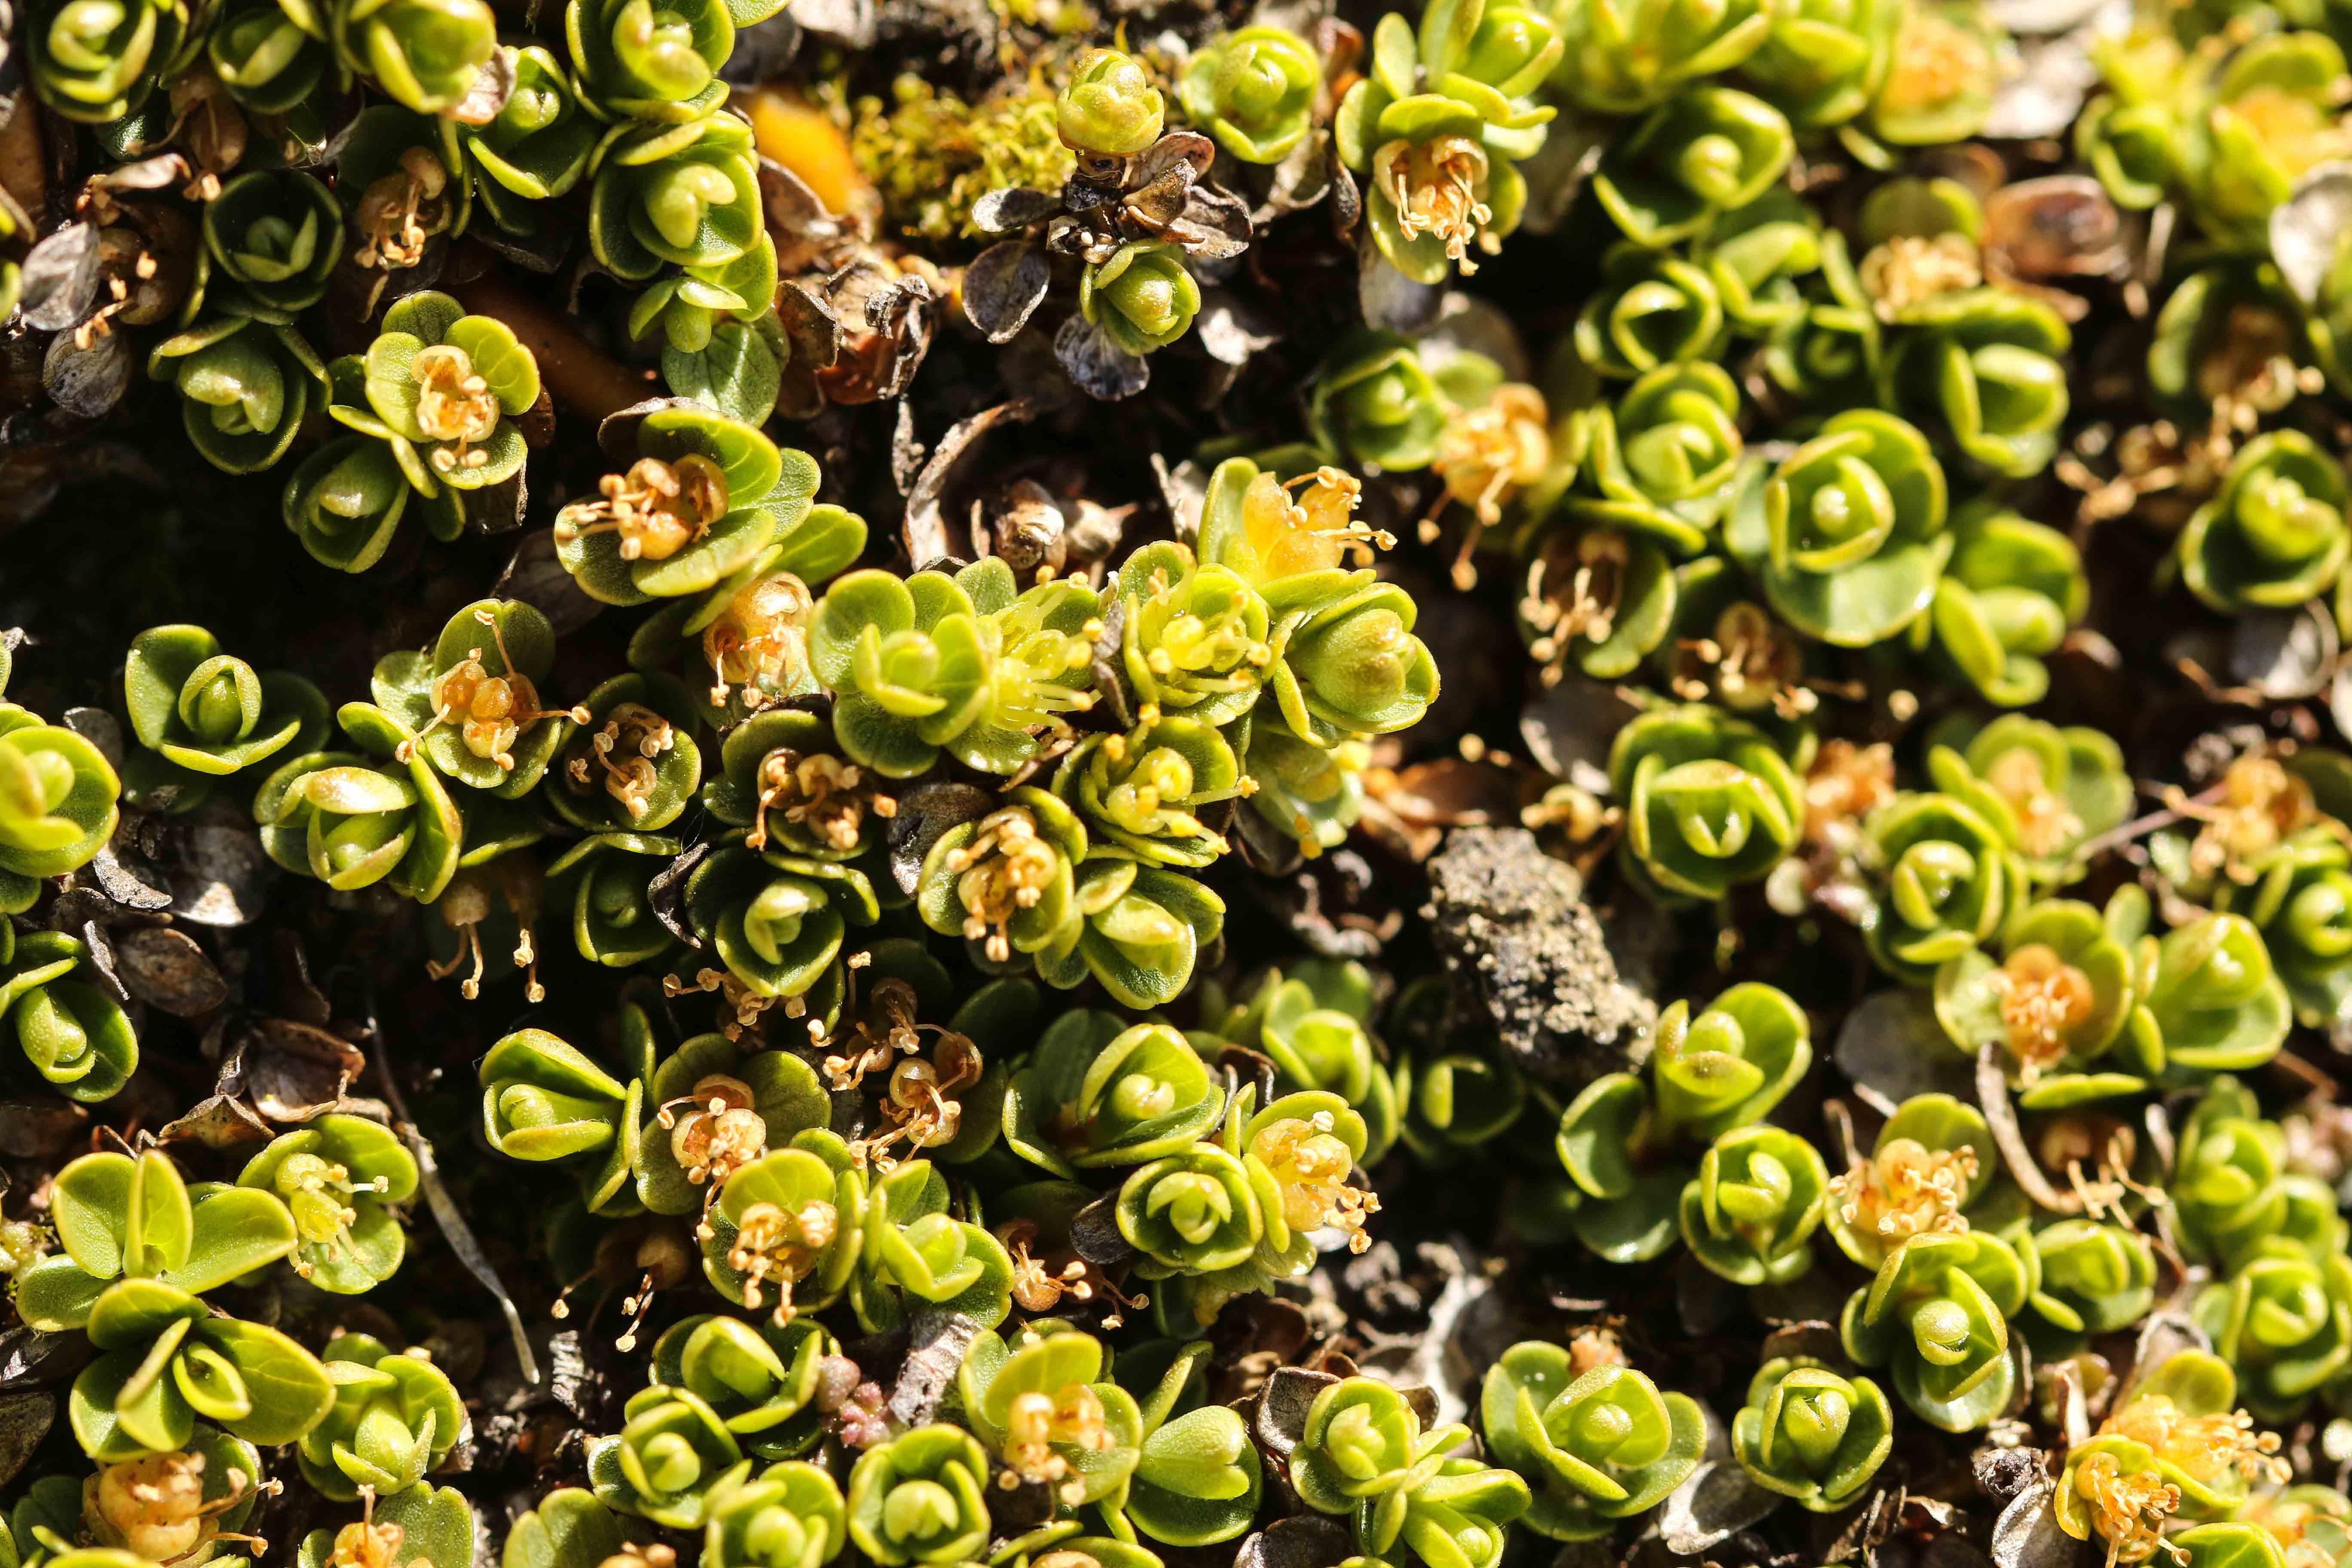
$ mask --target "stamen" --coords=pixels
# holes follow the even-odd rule
[[[1249,1151],[1273,1176],[1281,1195],[1285,1221],[1300,1231],[1336,1227],[1345,1233],[1349,1250],[1360,1255],[1370,1247],[1370,1238],[1363,1228],[1367,1217],[1381,1208],[1377,1194],[1348,1184],[1354,1161],[1347,1146],[1334,1132],[1329,1112],[1318,1111],[1312,1119],[1285,1118],[1262,1128],[1250,1142]]]
[[[1003,1456],[1007,1468],[999,1475],[999,1487],[1011,1491],[1024,1482],[1054,1485],[1066,1506],[1075,1506],[1085,1499],[1084,1479],[1073,1476],[1068,1460],[1055,1448],[1058,1445],[1096,1452],[1106,1450],[1115,1443],[1100,1398],[1086,1384],[1070,1384],[1050,1395],[1032,1390],[1014,1396],[1008,1410]]]
[[[719,616],[702,634],[702,652],[715,676],[709,697],[714,705],[725,704],[735,688],[744,689],[746,709],[755,710],[782,699],[806,667],[807,627],[814,609],[814,598],[800,579],[786,572],[761,577],[737,592]]]
[[[1429,233],[1442,239],[1448,258],[1467,277],[1477,269],[1467,255],[1473,244],[1489,255],[1499,250],[1499,243],[1487,229],[1494,214],[1485,199],[1490,166],[1487,153],[1475,138],[1446,133],[1416,144],[1399,138],[1381,145],[1372,155],[1372,178],[1396,212],[1399,232],[1407,241]]]
[[[611,531],[620,535],[619,554],[624,561],[665,561],[700,538],[729,511],[730,500],[724,472],[716,462],[699,454],[688,454],[671,462],[650,457],[638,458],[623,475],[605,475],[599,482],[601,499],[566,507],[554,524],[557,540],[566,542],[594,533]]]
[[[496,432],[502,416],[501,405],[464,350],[446,343],[429,346],[416,355],[410,372],[419,389],[414,416],[418,426],[436,444],[430,455],[431,466],[441,474],[486,467],[489,453],[476,444],[488,440]]]
[[[583,705],[562,710],[541,710],[534,684],[519,671],[504,645],[501,624],[490,611],[477,609],[474,619],[490,627],[503,675],[490,675],[479,647],[469,648],[466,658],[441,676],[433,688],[435,713],[423,731],[400,744],[394,754],[406,763],[424,736],[444,722],[459,722],[464,744],[472,755],[493,762],[503,771],[511,772],[516,764],[511,752],[524,731],[544,720],[567,717],[584,725],[592,716]]]
[[[395,169],[373,181],[362,195],[354,222],[364,241],[352,258],[360,268],[393,269],[415,266],[422,258],[427,239],[447,226],[448,216],[444,195],[449,182],[447,170],[436,156],[424,149],[412,147],[402,153]]]
[[[1973,1149],[1931,1150],[1913,1139],[1896,1137],[1867,1161],[1857,1161],[1846,1173],[1832,1178],[1830,1187],[1842,1216],[1854,1231],[1875,1237],[1890,1247],[1916,1234],[1966,1231],[1969,1225],[1960,1210],[1979,1167]]]
[[[1431,467],[1445,486],[1433,503],[1424,526],[1424,536],[1434,538],[1436,519],[1454,501],[1470,507],[1473,521],[1457,552],[1453,573],[1456,586],[1466,590],[1476,584],[1473,558],[1486,529],[1501,521],[1503,505],[1520,490],[1540,479],[1551,458],[1548,408],[1539,391],[1522,384],[1505,384],[1479,408],[1457,411],[1441,433]]]
[[[2110,1417],[2101,1430],[2131,1437],[2200,1481],[2210,1482],[2232,1472],[2249,1480],[2284,1485],[2292,1479],[2292,1468],[2281,1455],[2283,1441],[2279,1433],[2257,1430],[2252,1416],[2243,1409],[2192,1415],[2183,1411],[2164,1394],[2149,1394],[2136,1398]]]
[[[753,1093],[746,1083],[726,1075],[711,1074],[698,1081],[688,1097],[664,1104],[656,1114],[659,1124],[672,1130],[671,1151],[690,1184],[709,1186],[713,1195],[732,1173],[767,1152],[767,1126],[753,1106]],[[677,1106],[693,1107],[686,1115],[678,1116]]]
[[[806,1012],[805,997],[775,998],[752,992],[728,970],[707,968],[698,971],[690,981],[675,974],[664,975],[662,984],[665,996],[674,998],[692,991],[718,994],[724,1008],[719,1031],[732,1042],[757,1028],[761,1018],[770,1009],[781,1006],[788,1017],[801,1018]]]
[[[769,813],[779,812],[785,822],[804,828],[836,851],[848,852],[856,849],[865,833],[864,816],[868,810],[886,819],[896,816],[896,800],[878,793],[877,783],[857,765],[826,753],[804,754],[781,747],[763,757],[756,774],[760,789],[753,822],[744,840],[747,848],[761,849],[770,842]]]
[[[1622,534],[1601,529],[1575,539],[1572,562],[1556,543],[1548,547],[1529,564],[1519,610],[1524,620],[1539,634],[1530,647],[1530,654],[1541,664],[1540,678],[1546,686],[1556,686],[1565,678],[1570,653],[1580,639],[1600,646],[1612,636],[1620,609],[1624,569],[1630,558],[1630,547]],[[1559,581],[1563,570],[1568,575],[1564,584]]]
[[[2063,797],[2049,785],[2040,756],[2021,746],[2000,754],[1987,771],[1986,783],[2008,804],[2020,824],[2020,843],[2029,855],[2042,857],[2057,853],[2082,837],[2084,824]]]
[[[832,1203],[814,1199],[791,1211],[771,1202],[752,1205],[743,1213],[738,1235],[727,1256],[729,1266],[745,1278],[740,1304],[751,1310],[763,1305],[763,1287],[772,1284],[777,1297],[772,1319],[780,1327],[790,1321],[795,1312],[791,1294],[794,1284],[813,1269],[838,1232],[838,1215]]]
[[[607,794],[626,811],[632,822],[643,818],[650,809],[650,798],[659,781],[656,760],[674,750],[677,739],[674,726],[658,713],[638,703],[624,702],[613,707],[601,728],[586,734],[572,747],[565,769],[566,781],[575,793],[585,793],[595,785],[601,769],[603,785]]]
[[[2147,1562],[2163,1543],[2162,1528],[2180,1506],[2179,1489],[2163,1481],[2159,1473],[2152,1469],[2123,1473],[2115,1454],[2103,1452],[2090,1456],[2075,1469],[2074,1489],[2090,1506],[2093,1531],[2108,1543],[2107,1568]]]
[[[1338,567],[1352,553],[1363,558],[1374,548],[1391,548],[1395,540],[1384,531],[1374,531],[1352,515],[1361,496],[1361,481],[1342,470],[1326,465],[1286,487],[1270,473],[1261,473],[1244,493],[1242,507],[1243,531],[1270,577]]]
[[[1013,805],[1001,808],[981,819],[973,839],[945,856],[945,868],[957,876],[958,897],[965,913],[962,934],[969,940],[982,942],[987,957],[993,963],[1008,963],[1012,951],[1008,926],[1018,911],[1035,906],[1052,884],[1061,862],[1060,852],[1040,834],[1034,816],[1026,806]]]
[[[2253,880],[2251,863],[2302,828],[2315,822],[2333,822],[2320,815],[2308,786],[2269,753],[2242,755],[2230,764],[2219,787],[2219,802],[2188,795],[2174,785],[2161,792],[2166,807],[2204,824],[2190,847],[2189,858],[2192,874],[2202,879],[2222,874],[2242,884]]]

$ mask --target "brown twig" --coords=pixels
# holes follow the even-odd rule
[[[21,206],[38,232],[41,226],[47,194],[47,174],[40,110],[28,87],[18,90],[13,110],[0,127],[0,186]]]
[[[584,338],[544,303],[514,286],[500,271],[493,268],[470,280],[452,285],[452,290],[469,311],[503,320],[535,357],[540,375],[552,400],[568,412],[599,421],[650,395],[650,379],[616,363]]]
[[[2055,1213],[2071,1216],[2084,1213],[2087,1204],[2081,1191],[2062,1193],[2051,1184],[2028,1147],[2015,1116],[1998,1043],[1988,1042],[1979,1052],[1976,1068],[1976,1083],[1981,1110],[2014,1179],[2036,1203]]]
[[[2175,805],[2169,805],[2113,827],[2079,846],[2071,858],[2078,863],[2086,863],[2106,850],[2125,845],[2138,837],[2186,819],[2189,814]],[[2208,805],[2220,798],[2226,784],[2217,784],[2186,799],[2188,805]],[[2160,795],[2163,790],[2137,784],[2141,794]]]

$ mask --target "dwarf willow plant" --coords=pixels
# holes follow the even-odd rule
[[[2078,36],[1968,0],[1444,0],[1328,16],[1171,6],[1142,33],[1060,0],[1007,0],[982,25],[768,0],[26,0],[0,55],[0,306],[15,397],[0,452],[29,625],[0,637],[0,1123],[14,1472],[0,1568],[289,1561],[316,1567],[534,1568],[1157,1568],[1185,1562],[1461,1568],[1663,1544],[1780,1563],[2018,1541],[2038,1515],[2116,1567],[2318,1568],[2352,1558],[2352,1500],[2318,1483],[2352,1394],[2344,1115],[2324,1093],[2352,1004],[2347,437],[2328,400],[2352,386],[2344,17],[2315,0],[2199,0]],[[222,531],[261,481],[292,542]],[[124,492],[58,528],[99,472]]]

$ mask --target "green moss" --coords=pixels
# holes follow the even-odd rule
[[[968,219],[971,205],[985,192],[1012,184],[1056,189],[1073,171],[1074,159],[1057,138],[1054,90],[1041,71],[1018,87],[971,104],[910,74],[893,82],[890,103],[871,95],[854,103],[853,153],[862,172],[880,190],[888,229],[930,239],[985,237]]]

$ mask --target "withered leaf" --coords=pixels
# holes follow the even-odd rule
[[[92,918],[82,920],[78,934],[85,948],[83,962],[98,977],[103,988],[120,1004],[131,1001],[131,993],[119,973],[115,942],[110,929]]]
[[[1780,1495],[1756,1485],[1735,1461],[1704,1461],[1664,1502],[1656,1519],[1666,1550],[1679,1556],[1695,1555],[1761,1519],[1780,1503]]]
[[[803,248],[811,245],[839,239],[844,230],[841,221],[798,174],[773,159],[761,156],[758,168],[763,207],[772,228],[782,230],[786,248]]]
[[[1102,1269],[1121,1266],[1134,1258],[1137,1252],[1117,1226],[1115,1194],[1108,1194],[1085,1205],[1069,1221],[1069,1244],[1079,1258]]]
[[[1191,164],[1180,162],[1148,184],[1122,195],[1120,218],[1125,225],[1144,236],[1162,236],[1182,213],[1196,174]]]
[[[2059,1528],[2052,1504],[2055,1486],[2046,1481],[2017,1495],[2003,1510],[1994,1526],[1990,1543],[1991,1558],[1997,1568],[2064,1568],[2075,1561],[2081,1544]]]
[[[2128,232],[2123,216],[2095,178],[2085,175],[2055,175],[2011,183],[1990,194],[1985,200],[1986,247],[2008,273],[2030,279],[2109,276],[2129,263]]]
[[[1196,186],[1187,192],[1181,208],[1166,226],[1165,237],[1199,260],[1220,260],[1240,254],[1248,245],[1254,233],[1247,207],[1238,197],[1207,187]]]
[[[1521,329],[1509,313],[1482,299],[1454,291],[1446,294],[1437,320],[1415,348],[1441,384],[1454,373],[1493,374],[1465,356],[1478,355],[1500,366],[1507,381],[1527,381],[1535,374]]]
[[[1435,1391],[1423,1384],[1399,1387],[1397,1391],[1403,1402],[1422,1422],[1424,1427],[1432,1427],[1440,1424],[1442,1412]],[[1355,1368],[1343,1363],[1343,1358],[1335,1357],[1332,1362],[1341,1368],[1340,1375],[1354,1375]]]
[[[782,283],[777,296],[777,317],[789,346],[776,412],[786,418],[813,418],[824,406],[824,396],[815,377],[839,362],[843,330],[833,310],[808,283],[794,279]]]
[[[514,418],[530,450],[543,449],[553,441],[556,429],[555,413],[551,395],[543,384],[533,403]],[[498,531],[512,523],[488,524],[489,531]],[[477,528],[486,526],[469,516],[469,521],[475,521]]]
[[[1028,423],[1049,406],[1044,400],[1023,396],[993,405],[958,422],[942,435],[908,490],[902,533],[910,559],[919,564],[939,559],[950,553],[942,502],[943,491],[977,440],[1002,423]]]
[[[862,49],[872,45],[877,24],[876,8],[872,0],[793,0],[788,9],[794,21],[808,31],[828,34],[853,49]]]
[[[1252,215],[1254,221],[1265,222],[1288,213],[1310,207],[1333,190],[1331,132],[1318,126],[1299,141],[1273,169],[1271,182],[1265,199]]]
[[[1994,138],[2022,140],[2063,135],[2079,113],[2089,91],[2100,85],[2100,72],[2084,46],[2087,39],[2077,36],[2017,39],[2018,65],[2001,80],[1988,116],[1984,133]]]
[[[56,1395],[42,1390],[30,1389],[0,1394],[0,1487],[9,1486],[16,1479],[50,1429],[57,1412]]]
[[[186,183],[193,173],[187,161],[180,153],[169,151],[114,165],[90,177],[90,187],[110,192],[135,193],[159,191]]]
[[[594,1378],[577,1330],[565,1330],[550,1334],[548,1341],[550,1392],[558,1403],[583,1422],[593,1418],[589,1406],[592,1401]]]
[[[1125,188],[1131,191],[1157,183],[1180,171],[1186,185],[1204,175],[1214,162],[1215,149],[1212,139],[1197,132],[1180,131],[1165,133],[1151,146],[1130,160],[1124,178]]]
[[[1847,1014],[1831,1052],[1835,1066],[1852,1080],[1859,1097],[1883,1114],[1891,1114],[1903,1101],[1917,1094],[1937,1092],[1968,1094],[1971,1089],[1969,1070],[1957,1055],[1940,1047],[1943,1037],[1929,998],[1923,992],[1892,989],[1872,994]]]
[[[2335,617],[2315,603],[2295,609],[2254,610],[2232,619],[2226,668],[2231,681],[2275,700],[2298,700],[2316,694],[2337,665],[2340,642]]]
[[[494,224],[484,224],[474,229],[468,237],[530,273],[550,277],[562,269],[572,248],[575,235],[551,224],[531,233],[520,235],[509,234]]]
[[[721,78],[734,87],[747,89],[781,78],[799,50],[803,30],[790,12],[782,12],[748,26],[739,24],[734,48],[721,70]]]
[[[1868,1563],[1877,1562],[1876,1548],[1887,1542],[1901,1520],[1906,1491],[1899,1483],[1888,1484],[1881,1478],[1860,1507],[1843,1515],[1843,1523],[1832,1542],[1822,1553],[1824,1563],[1834,1564],[1859,1561]]]
[[[1614,120],[1566,114],[1554,121],[1536,154],[1519,164],[1528,187],[1522,226],[1538,233],[1552,233],[1568,218],[1589,176],[1597,167],[1616,130]]]
[[[899,404],[894,420],[890,456],[890,463],[893,484],[902,497],[908,495],[920,472],[929,449],[919,439],[913,405],[903,400]]]
[[[861,386],[843,386],[828,383],[828,394],[836,401],[849,403],[877,401],[902,396],[928,353],[937,326],[939,296],[920,275],[908,274],[866,299],[866,323],[885,349],[876,371]]]
[[[253,1034],[243,1044],[245,1078],[257,1110],[274,1122],[302,1122],[343,1106],[346,1090],[365,1068],[365,1057],[353,1046],[324,1029],[282,1018],[261,1018],[249,1025]]]
[[[670,933],[687,946],[698,952],[704,944],[687,919],[684,905],[684,889],[688,875],[709,852],[714,846],[704,842],[686,850],[653,875],[647,885],[647,904],[656,917]]]
[[[1252,1424],[1253,1434],[1265,1450],[1286,1458],[1304,1436],[1307,1412],[1322,1391],[1341,1380],[1330,1373],[1293,1366],[1277,1367],[1268,1377],[1255,1402]]]
[[[1046,218],[1063,208],[1060,194],[1027,187],[1009,186],[984,193],[973,205],[969,218],[973,226],[990,234],[1009,233]]]
[[[477,127],[488,125],[501,113],[517,87],[517,70],[513,47],[502,47],[492,50],[490,58],[476,70],[466,93],[445,112],[460,123]]]
[[[1061,198],[1064,213],[1069,215],[1083,215],[1096,211],[1118,200],[1120,189],[1087,181],[1074,179],[1064,185]]]
[[[1520,739],[1535,761],[1551,775],[1599,795],[1608,790],[1607,761],[1616,735],[1636,712],[1614,685],[1570,678],[1547,689],[1525,706],[1520,718]]]
[[[1194,332],[1202,346],[1216,360],[1232,366],[1244,365],[1253,355],[1277,342],[1280,335],[1254,310],[1224,288],[1203,290],[1202,303],[1194,319]]]
[[[1229,1075],[1229,1095],[1235,1086],[1252,1086],[1255,1089],[1258,1104],[1271,1103],[1276,1079],[1276,1069],[1272,1058],[1262,1052],[1236,1042],[1222,1042],[1216,1058],[1216,1065],[1220,1071]]]
[[[1367,237],[1360,246],[1359,293],[1362,312],[1368,324],[1411,335],[1435,321],[1445,297],[1444,286],[1422,284],[1409,278],[1386,259]]]
[[[1024,328],[1045,298],[1051,284],[1052,266],[1043,247],[1028,241],[1007,239],[982,252],[967,268],[961,290],[965,316],[993,343],[1006,342]]]
[[[1234,1568],[1331,1568],[1355,1556],[1353,1536],[1340,1520],[1307,1513],[1280,1519],[1244,1540],[1234,1557]]]
[[[124,755],[124,745],[121,726],[112,714],[102,708],[74,706],[65,710],[62,716],[63,723],[97,747],[111,764],[120,768]]]
[[[994,795],[975,785],[949,782],[920,784],[899,796],[896,815],[890,819],[887,838],[887,851],[893,877],[902,892],[912,896],[919,879],[922,864],[933,843],[950,828],[984,816],[997,805]]]
[[[385,1080],[400,1115],[399,1132],[404,1136],[419,1168],[419,1184],[436,1223],[452,1249],[469,1272],[496,1299],[507,1322],[518,1362],[526,1380],[536,1385],[541,1375],[520,1312],[442,1179],[432,1145],[413,1124],[401,1100],[395,1075],[386,1074]]]
[[[462,491],[465,524],[468,533],[492,535],[513,531],[522,526],[527,502],[526,466],[499,482]],[[544,416],[551,438],[553,426],[551,405],[544,388],[538,402],[520,422],[529,433],[533,421]]]
[[[2195,1321],[2169,1310],[2155,1312],[2140,1325],[2131,1373],[2117,1397],[2117,1403],[2126,1400],[2141,1378],[2183,1351],[2212,1352],[2212,1341]]]
[[[60,331],[84,321],[95,305],[100,276],[100,246],[98,227],[85,221],[64,225],[34,246],[22,265],[18,311],[26,323],[37,331]]]
[[[1150,372],[1147,361],[1117,346],[1101,330],[1077,314],[1064,321],[1054,340],[1055,358],[1073,383],[1088,395],[1102,401],[1118,401],[1139,394],[1149,383]]]
[[[31,1384],[56,1383],[70,1378],[97,1353],[79,1331],[48,1333],[20,1324],[0,1334],[0,1388],[14,1390]]]
[[[2310,305],[2316,300],[2340,251],[2340,242],[2352,223],[2352,163],[2330,162],[2313,169],[2270,215],[2267,236],[2281,275],[2300,300]]]
[[[1780,1323],[1766,1335],[1756,1354],[1763,1361],[1784,1357],[1809,1357],[1832,1366],[1846,1365],[1845,1355],[1836,1325],[1824,1320],[1811,1319]]]
[[[274,1136],[272,1130],[242,1100],[228,1094],[214,1094],[202,1100],[157,1132],[158,1142],[190,1142],[224,1151],[267,1142]]]
[[[187,934],[161,926],[123,931],[115,937],[119,973],[132,994],[178,1017],[194,1017],[220,1006],[229,997],[228,984],[205,952]]]
[[[173,901],[167,879],[120,835],[102,847],[85,870],[106,898],[128,910],[152,912],[168,909]]]
[[[116,407],[131,384],[133,358],[127,339],[121,331],[104,331],[92,335],[87,348],[79,343],[72,332],[61,330],[50,341],[43,363],[43,388],[60,408],[87,418],[100,418]]]
[[[617,467],[634,462],[638,455],[636,433],[646,418],[656,413],[670,410],[694,411],[700,406],[694,400],[671,396],[658,396],[645,399],[613,412],[599,423],[596,433],[598,445],[607,461]]]
[[[1102,629],[1089,651],[1094,689],[1113,721],[1123,729],[1132,724],[1134,708],[1123,652],[1128,602],[1122,597],[1110,598],[1102,616]]]
[[[278,959],[277,1012],[281,1016],[323,1028],[331,1022],[334,1013],[332,1004],[311,976],[308,951],[296,932],[283,931],[274,932],[276,954]]]
[[[1988,0],[1984,11],[1987,19],[2013,33],[2042,36],[2071,31],[2093,24],[2102,7],[2102,0]]]
[[[1970,1467],[1979,1490],[1996,1500],[2007,1502],[2043,1479],[2042,1468],[2049,1456],[2040,1448],[2000,1447],[1988,1443],[1970,1453]]]
[[[1362,209],[1362,194],[1353,174],[1339,162],[1335,154],[1331,162],[1331,181],[1330,198],[1328,210],[1332,232],[1336,237],[1345,240],[1354,236],[1361,220]]]
[[[263,850],[249,823],[225,802],[214,802],[200,810],[195,819],[177,824],[165,847],[174,916],[220,929],[244,925],[259,917],[270,885],[282,874]]]

